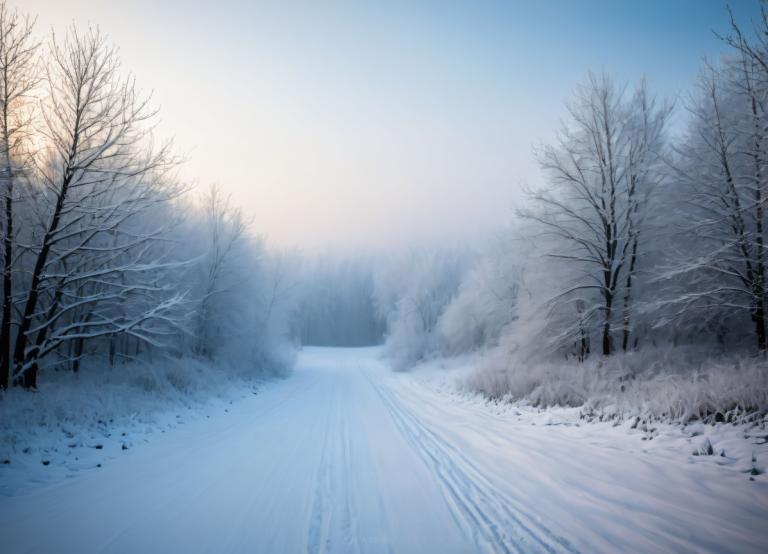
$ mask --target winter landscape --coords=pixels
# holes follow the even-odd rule
[[[131,2],[0,0],[0,553],[353,553],[768,552],[768,4],[757,0],[477,2]]]

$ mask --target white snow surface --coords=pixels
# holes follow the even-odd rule
[[[304,348],[294,373],[232,403],[208,404],[197,414],[146,443],[139,441],[130,449],[103,455],[101,468],[71,468],[46,481],[15,464],[0,466],[0,515],[3,553],[176,552],[436,552],[767,552],[768,544],[768,481],[765,474],[747,475],[753,467],[763,472],[768,458],[765,429],[760,426],[655,425],[644,430],[625,424],[579,422],[577,409],[545,410],[507,403],[490,403],[460,388],[465,368],[444,368],[434,364],[413,373],[393,373],[376,349]],[[691,455],[706,445],[711,443],[716,455]]]

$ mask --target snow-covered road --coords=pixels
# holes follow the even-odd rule
[[[304,349],[294,374],[220,414],[176,429],[155,442],[130,451],[100,469],[19,496],[0,498],[0,551],[68,553],[109,552],[254,552],[645,552],[684,551],[768,552],[768,495],[763,481],[749,482],[745,475],[706,464],[691,464],[684,458],[646,455],[591,439],[579,429],[518,423],[476,404],[457,402],[422,385],[411,376],[391,373],[373,349]]]

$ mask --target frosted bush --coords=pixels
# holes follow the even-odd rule
[[[513,354],[502,348],[496,349],[470,377],[467,383],[471,388],[492,397],[510,397],[516,400],[526,400],[537,406],[583,406],[586,413],[600,412],[611,417],[624,418],[638,416],[685,422],[692,420],[719,421],[736,421],[751,414],[768,412],[768,364],[764,359],[742,357],[727,359],[704,355],[689,348],[648,348],[640,353],[619,354],[608,358],[593,358],[583,363],[576,363],[573,359],[556,361]]]

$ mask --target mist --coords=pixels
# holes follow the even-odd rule
[[[768,361],[768,3],[707,1],[395,2],[69,2],[0,0],[0,511],[2,552],[532,552],[768,552]]]
[[[523,196],[522,188],[543,182],[532,149],[551,137],[566,113],[562,105],[589,70],[605,70],[625,81],[647,75],[658,93],[671,99],[687,92],[703,56],[717,56],[720,46],[711,29],[720,28],[724,9],[719,1],[687,2],[645,10],[596,1],[578,7],[562,0],[542,7],[519,2],[458,6],[438,18],[431,2],[418,7],[396,1],[379,7],[330,2],[321,7],[307,2],[274,3],[226,1],[215,6],[202,2],[132,3],[126,7],[80,0],[64,4],[47,0],[27,0],[23,8],[38,16],[38,30],[63,33],[72,21],[101,27],[119,47],[123,63],[162,109],[159,137],[174,138],[178,152],[187,159],[179,170],[185,181],[222,186],[276,245],[319,251],[418,246],[425,242],[483,236],[508,223]],[[746,22],[753,10],[739,2],[736,14]]]

